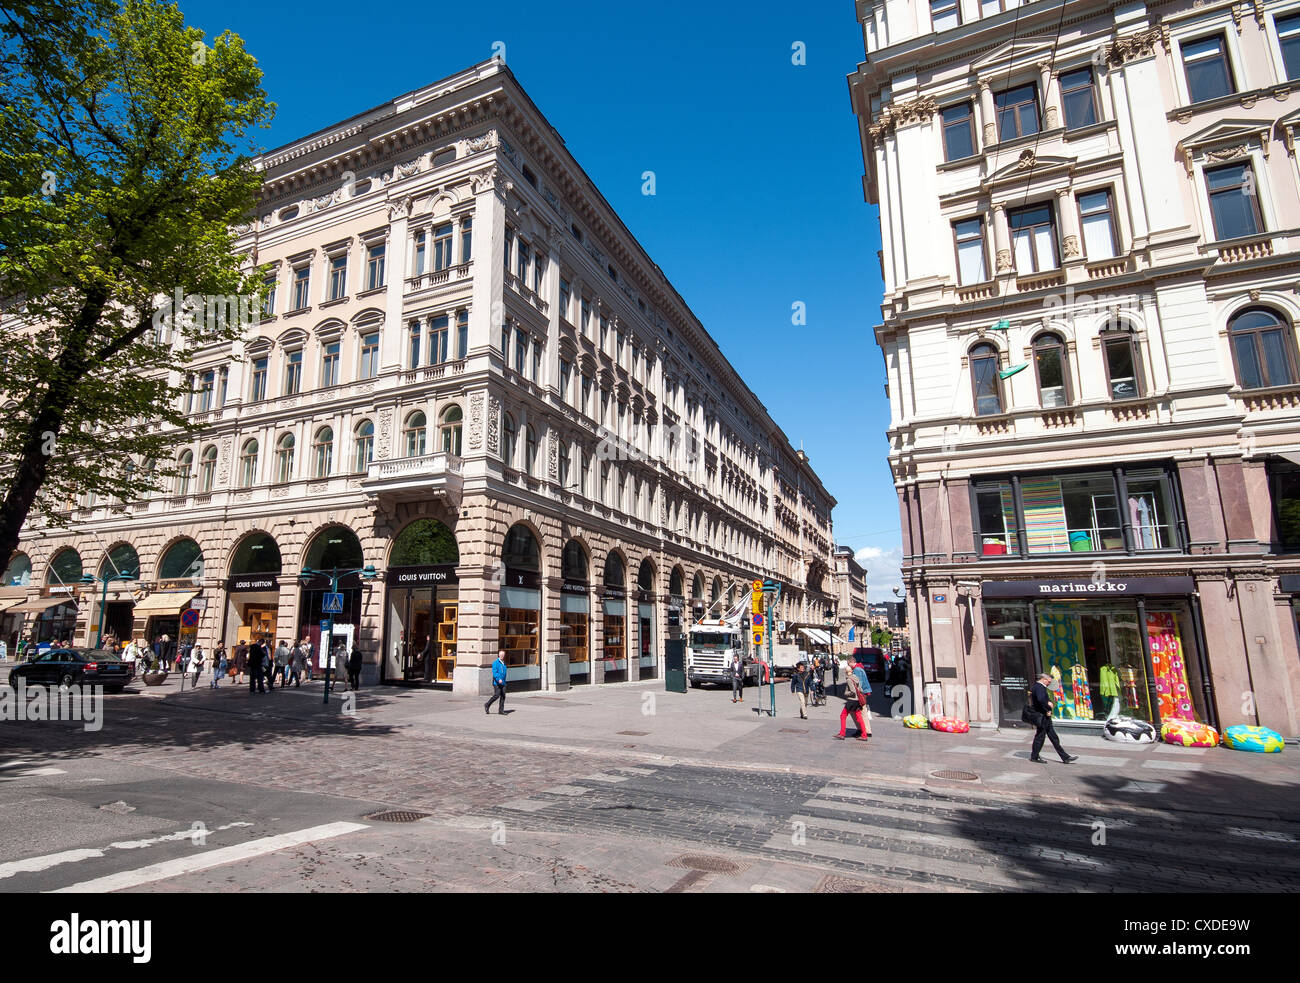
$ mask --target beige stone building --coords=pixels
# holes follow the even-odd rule
[[[240,240],[270,272],[270,301],[243,343],[201,351],[186,371],[194,390],[186,410],[203,425],[202,437],[176,450],[185,476],[165,493],[137,503],[77,501],[68,531],[32,524],[7,572],[3,631],[93,640],[99,625],[187,642],[309,636],[319,657],[322,617],[360,643],[370,681],[442,683],[475,693],[490,690],[490,662],[504,648],[512,682],[531,687],[637,679],[661,673],[663,641],[697,617],[720,614],[756,575],[784,583],[783,618],[809,621],[830,607],[831,495],[601,195],[506,67],[488,61],[265,154],[262,205]],[[99,586],[81,587],[81,576],[135,572],[136,582],[113,581],[101,615]],[[329,575],[305,570],[340,572],[341,611],[328,611]]]
[[[976,722],[1017,724],[1026,683],[1037,670],[1057,674],[1061,722],[1095,728],[1110,714],[1214,724],[1262,724],[1292,735],[1300,732],[1300,667],[1295,600],[1300,584],[1300,384],[1297,354],[1300,175],[1295,136],[1300,117],[1300,5],[1292,0],[1103,3],[859,0],[867,58],[848,79],[863,141],[866,197],[881,210],[884,322],[874,330],[889,373],[891,463],[899,495],[916,688]]]

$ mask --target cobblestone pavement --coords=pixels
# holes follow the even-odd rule
[[[1088,748],[1082,770],[1029,765],[1016,756],[1024,735],[937,735],[906,733],[892,721],[878,721],[870,746],[829,741],[824,721],[766,720],[714,700],[661,701],[655,714],[643,714],[646,688],[632,686],[565,695],[511,697],[512,715],[485,717],[476,698],[390,690],[361,694],[355,715],[321,705],[320,688],[250,698],[246,691],[143,694],[110,699],[102,731],[65,723],[0,723],[0,828],[0,890],[44,890],[91,883],[91,890],[506,891],[1291,891],[1300,883],[1300,826],[1287,806],[1295,792],[1293,765],[1225,751],[1208,769],[1193,755],[1155,770],[1130,749]],[[385,808],[426,814],[406,825],[372,819]],[[199,846],[183,835],[196,815],[214,832]],[[39,823],[48,835],[36,848],[21,832]],[[967,769],[977,780],[935,776]]]

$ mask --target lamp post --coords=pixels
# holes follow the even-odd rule
[[[135,573],[119,572],[106,577],[96,577],[87,573],[81,577],[80,582],[88,586],[97,583],[102,583],[103,587],[99,612],[98,629],[95,648],[99,648],[102,642],[106,612],[108,586],[111,581],[133,581],[137,578]]]
[[[365,581],[374,580],[378,575],[373,565],[367,565],[363,568],[345,569],[334,568],[329,570],[318,570],[308,567],[303,567],[299,574],[300,578],[309,580],[319,574],[328,577],[331,585],[330,594],[339,594],[338,585],[342,578],[358,573]],[[328,643],[323,640],[323,650],[326,656],[325,681],[323,703],[327,705],[331,687],[331,671],[333,667],[333,660],[329,650],[325,647]]]

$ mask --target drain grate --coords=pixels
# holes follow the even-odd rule
[[[649,732],[627,731],[621,731],[616,733],[619,736],[649,736]]]
[[[722,856],[702,854],[689,854],[677,857],[667,862],[667,866],[681,868],[709,873],[716,873],[730,875],[736,875],[749,869],[750,864],[731,860]]]
[[[398,823],[412,823],[432,815],[428,813],[406,810],[387,810],[370,814],[362,817],[368,820],[381,822]]]
[[[822,878],[814,888],[812,892],[817,894],[826,893],[830,894],[837,893],[871,893],[877,889],[867,883],[833,875],[827,875]]]
[[[931,773],[930,777],[940,779],[960,781],[979,781],[979,776],[977,773],[960,770],[942,770]]]

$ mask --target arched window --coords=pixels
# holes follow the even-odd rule
[[[209,493],[213,491],[217,458],[217,449],[215,445],[211,445],[203,450],[200,461],[199,482],[199,492],[204,493]]]
[[[257,476],[259,445],[257,439],[252,439],[245,442],[241,450],[240,459],[240,487],[251,487],[256,481]]]
[[[374,445],[374,426],[372,421],[364,420],[355,427],[355,441],[356,447],[354,465],[354,472],[365,472],[373,459]]]
[[[416,457],[425,455],[426,441],[425,429],[427,421],[424,413],[420,411],[412,412],[407,418],[403,430],[405,450],[405,457]]]
[[[321,427],[316,432],[313,439],[313,473],[315,477],[320,478],[327,477],[332,471],[332,455],[334,436],[332,428],[328,427]]]
[[[202,551],[195,540],[188,538],[177,541],[164,553],[158,564],[157,578],[160,582],[183,580],[198,584],[204,576],[204,563]]]
[[[264,533],[257,533],[244,538],[235,549],[228,571],[230,575],[261,573],[280,573],[282,566],[281,554],[277,542],[270,536]]]
[[[137,552],[130,544],[122,543],[114,547],[104,558],[101,562],[98,571],[98,575],[101,579],[111,577],[118,574],[129,574],[138,579],[140,571],[140,563]]]
[[[526,430],[525,465],[526,472],[531,476],[535,476],[535,468],[538,446],[536,431],[529,425]]]
[[[292,434],[286,433],[281,436],[277,442],[276,451],[276,483],[283,483],[292,480],[295,443],[295,439]]]
[[[441,417],[440,429],[440,446],[443,452],[449,453],[457,456],[461,454],[462,423],[463,415],[459,406],[453,405],[444,410]]]
[[[1297,378],[1294,345],[1290,336],[1290,325],[1274,311],[1266,308],[1248,308],[1235,315],[1228,324],[1238,382],[1244,390],[1295,384]]]
[[[512,468],[516,466],[516,453],[518,434],[517,425],[512,416],[505,413],[503,423],[502,458],[505,465]]]
[[[1126,322],[1111,320],[1100,334],[1110,393],[1113,399],[1130,399],[1140,397],[1144,390],[1140,368],[1140,362],[1135,333]]]
[[[176,494],[180,496],[189,495],[193,474],[194,456],[192,451],[186,450],[180,456],[177,463],[179,473],[176,478]]]
[[[998,377],[998,352],[992,344],[983,343],[975,346],[970,350],[969,360],[976,416],[998,414],[1003,412],[1002,392]]]
[[[528,528],[521,524],[515,524],[508,532],[503,545],[502,557],[505,567],[519,570],[540,572],[540,550],[536,539]]]
[[[440,521],[430,518],[416,520],[404,528],[394,541],[389,561],[390,566],[422,566],[455,564],[459,562],[458,546],[454,534]]]
[[[51,586],[72,586],[78,584],[83,574],[82,560],[78,552],[74,549],[69,547],[64,549],[53,557],[48,565],[46,575],[46,583]]]
[[[1072,401],[1070,390],[1065,344],[1061,337],[1053,333],[1045,333],[1038,336],[1033,343],[1034,360],[1037,376],[1041,407],[1046,408],[1066,406]]]
[[[562,576],[564,580],[582,583],[586,583],[588,576],[588,566],[586,554],[580,543],[575,540],[571,540],[565,545],[562,555]]]
[[[31,579],[32,564],[29,557],[25,553],[19,552],[14,555],[5,571],[0,585],[7,586],[29,586]]]

